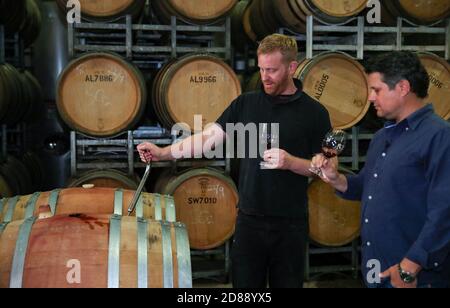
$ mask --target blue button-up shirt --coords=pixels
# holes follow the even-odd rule
[[[362,244],[362,270],[365,281],[369,270],[368,265],[369,260],[376,260],[380,262],[382,272],[406,258],[421,265],[423,269],[418,278],[419,284],[449,283],[450,277],[450,125],[435,114],[431,105],[427,105],[400,123],[389,123],[373,137],[369,150],[365,166],[357,176],[348,176],[348,191],[340,195],[346,199],[362,200],[361,234]]]

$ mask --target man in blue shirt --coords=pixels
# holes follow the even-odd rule
[[[362,271],[366,284],[370,287],[449,287],[450,273],[450,125],[435,114],[432,105],[425,103],[429,86],[429,78],[426,71],[415,54],[408,52],[394,52],[378,58],[370,63],[366,69],[369,79],[370,101],[374,104],[378,116],[388,120],[384,128],[376,133],[369,149],[365,166],[357,176],[344,176],[337,171],[338,159],[327,159],[322,155],[315,156],[312,162],[313,167],[321,168],[323,180],[333,186],[343,198],[362,201],[362,224],[361,228],[362,250]],[[381,265],[379,278],[374,276],[372,266]]]

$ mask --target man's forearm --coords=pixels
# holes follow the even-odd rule
[[[331,185],[337,190],[343,193],[345,193],[348,189],[348,182],[346,177],[342,174],[338,173],[337,179],[329,180],[329,184]]]
[[[204,151],[210,151],[215,147],[223,143],[224,137],[225,139],[225,134],[219,126],[213,125],[206,129],[201,133],[196,134],[189,137],[177,143],[162,149],[163,153],[162,153],[165,160],[170,160],[188,158],[202,158]]]
[[[297,157],[291,156],[291,160],[289,166],[289,170],[297,174],[309,177],[313,175],[309,170],[310,166],[311,166],[311,162],[305,159],[302,159]]]
[[[171,160],[189,158],[201,157],[203,153],[203,146],[205,142],[204,138],[202,134],[197,134],[186,138],[181,141],[174,144],[163,149],[163,157],[167,160]]]

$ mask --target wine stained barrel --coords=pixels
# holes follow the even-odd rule
[[[110,188],[67,188],[44,192],[37,192],[31,195],[19,196],[0,199],[0,223],[2,223],[30,218],[38,215],[39,208],[46,205],[50,205],[52,215],[68,215],[81,213],[88,214],[115,214],[128,215],[128,208],[136,191]],[[143,192],[137,204],[136,211],[133,215],[147,219],[175,222],[176,213],[174,199],[170,196],[164,196],[157,194],[152,194]]]
[[[359,122],[365,115],[369,109],[370,103],[368,100],[368,81],[363,67],[358,62],[343,54],[330,52],[331,53],[324,53],[311,60],[302,62],[295,75],[299,79],[303,82],[304,90],[307,94],[325,106],[329,113],[333,127],[340,129],[350,128]]]
[[[187,225],[191,248],[204,250],[215,248],[223,244],[233,235],[234,231],[237,212],[238,195],[236,186],[230,178],[215,170],[211,169],[194,169],[178,175],[163,174],[155,186],[155,191],[166,194],[173,195],[176,203],[177,219]]]
[[[145,220],[115,215],[101,215],[80,214],[67,216],[64,215],[40,219],[32,218],[20,221],[15,221],[1,227],[0,234],[0,288],[6,288],[129,288],[187,288],[192,287],[192,277],[189,244],[185,226],[179,223]]]
[[[320,179],[315,178],[310,184],[308,188],[309,212],[310,239],[314,242],[321,245],[334,247],[346,245],[358,237],[360,232],[360,224],[361,204],[360,202],[344,200],[336,195],[335,191],[329,184],[325,183]],[[346,174],[353,174],[350,170],[341,168],[340,172]]]
[[[124,60],[120,56],[108,53],[89,53],[72,61],[64,70],[59,77],[57,89],[57,107],[62,119],[74,130],[96,137],[105,137],[114,135],[132,128],[140,119],[145,108],[147,92],[144,78],[138,69]]]

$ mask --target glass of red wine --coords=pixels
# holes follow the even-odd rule
[[[262,148],[262,149],[269,150],[273,148],[278,148],[279,146],[279,134],[278,130],[271,126],[271,124],[266,123],[262,123],[260,127],[260,133],[259,138]],[[268,166],[269,162],[261,161],[260,164],[261,169],[269,169]]]
[[[323,155],[328,159],[335,157],[342,153],[345,147],[347,139],[346,133],[342,130],[334,129],[327,133],[322,142],[322,148],[321,150]],[[320,177],[322,176],[322,172],[320,168],[311,168],[308,170]]]

